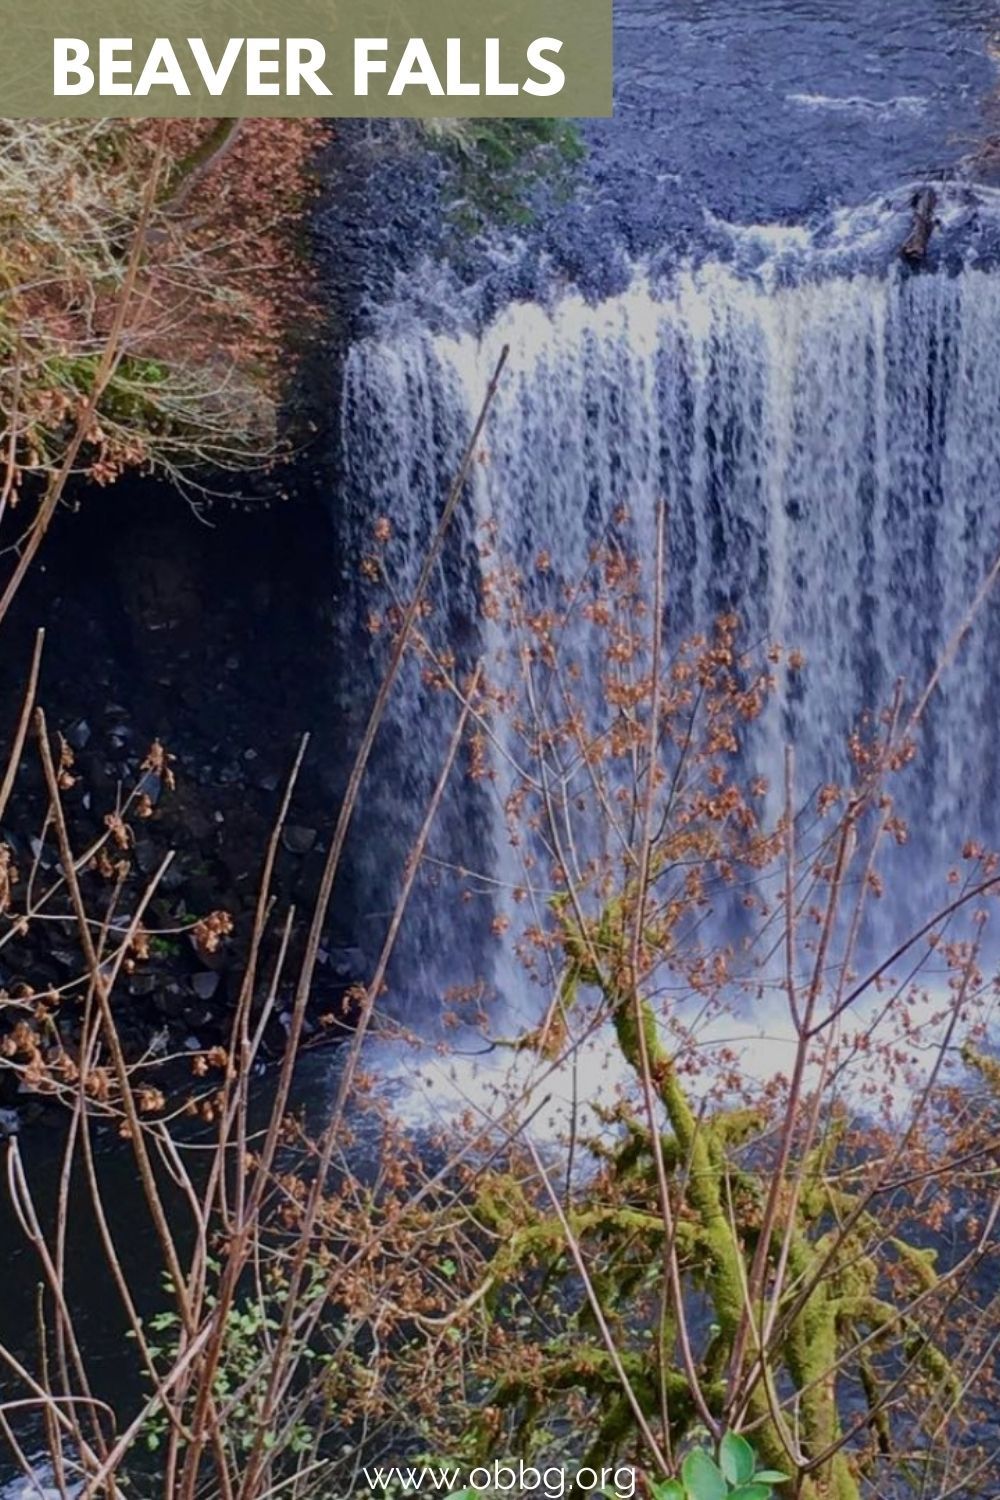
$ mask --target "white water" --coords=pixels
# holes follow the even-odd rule
[[[789,102],[810,109],[847,113],[856,113],[872,116],[880,121],[889,119],[897,113],[921,115],[927,110],[928,100],[922,96],[904,95],[884,100],[876,100],[863,96],[833,96],[811,93],[791,93],[786,96]]]
[[[539,1142],[553,1147],[575,1136],[598,1138],[609,1134],[605,1113],[617,1096],[634,1101],[636,1080],[617,1043],[610,1022],[587,1034],[585,1028],[554,1064],[524,1050],[442,1049],[377,1038],[366,1045],[366,1065],[375,1079],[377,1096],[399,1112],[411,1131],[454,1131],[459,1124],[491,1139],[490,1129],[515,1122]],[[838,1098],[859,1112],[904,1126],[946,1038],[954,998],[940,973],[919,990],[907,992],[906,1009],[913,1030],[909,1042],[900,1041],[893,1071],[863,1043],[866,1034],[902,1038],[897,1014],[884,1018],[884,999],[873,992],[857,1003],[837,1033],[836,1083],[826,1082],[831,1107]],[[790,1077],[796,1060],[797,1038],[784,996],[773,990],[758,1006],[698,1021],[691,1006],[685,1007],[693,1024],[684,1047],[690,1057],[704,1059],[724,1048],[748,1095],[755,1098],[779,1076]],[[686,1079],[692,1097],[703,1097],[718,1086],[718,1070],[711,1067]],[[824,1074],[818,1054],[806,1065],[805,1086],[810,1089]],[[995,1006],[982,1013],[987,1022],[995,1021]],[[950,1063],[943,1076],[953,1082],[954,1068]]]
[[[809,275],[801,258],[796,282],[777,263],[766,276],[743,277],[720,263],[685,272],[658,292],[639,277],[626,294],[593,306],[569,295],[553,308],[515,304],[479,339],[404,332],[356,345],[346,370],[345,443],[349,488],[359,515],[388,515],[401,539],[395,566],[412,577],[444,488],[504,343],[512,352],[485,441],[489,461],[476,468],[474,513],[498,521],[502,549],[527,571],[538,550],[550,550],[562,577],[575,578],[616,507],[627,504],[639,554],[652,556],[655,505],[661,495],[669,503],[671,620],[678,631],[705,626],[721,605],[738,609],[750,639],[773,637],[805,652],[807,667],[801,691],[775,715],[754,753],[772,773],[784,738],[794,738],[802,788],[844,776],[844,739],[862,709],[886,704],[900,675],[917,695],[1000,546],[1000,278],[974,268],[950,275]],[[900,923],[931,874],[937,881],[967,837],[997,834],[997,608],[990,604],[943,681],[904,810],[921,816],[904,869]],[[443,581],[453,617],[474,618],[479,566],[468,522],[449,557]],[[399,708],[408,770],[441,747],[435,703],[409,700]],[[503,834],[483,828],[481,811],[466,818],[480,854],[500,860]]]

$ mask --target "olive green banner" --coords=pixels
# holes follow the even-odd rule
[[[264,0],[0,0],[4,31],[0,60],[0,115],[15,118],[190,117],[537,117],[610,115],[612,104],[612,0]]]

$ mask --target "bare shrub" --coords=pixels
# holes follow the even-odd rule
[[[16,1144],[8,1146],[9,1188],[46,1283],[40,1353],[34,1367],[0,1344],[19,1394],[0,1408],[11,1442],[24,1402],[43,1414],[49,1464],[62,1489],[113,1490],[127,1477],[167,1496],[352,1493],[370,1456],[416,1451],[462,1461],[515,1452],[562,1461],[633,1460],[651,1480],[674,1473],[691,1446],[742,1432],[800,1500],[992,1494],[995,1468],[997,1172],[995,1100],[969,1078],[996,1082],[987,1044],[995,984],[984,958],[986,919],[1000,885],[996,856],[971,845],[942,877],[942,898],[890,952],[870,951],[865,918],[886,897],[885,852],[906,837],[892,794],[916,756],[929,690],[908,706],[902,695],[848,739],[850,777],[801,798],[789,749],[774,789],[748,763],[748,742],[783,674],[809,667],[777,646],[745,647],[733,617],[682,643],[664,633],[662,542],[651,576],[610,539],[561,602],[541,611],[502,565],[488,602],[514,649],[460,681],[437,626],[428,584],[475,455],[494,382],[411,600],[384,613],[389,659],[333,835],[292,1005],[288,1051],[277,1077],[257,1083],[261,1038],[283,977],[292,914],[274,910],[272,868],[297,766],[263,860],[255,932],[229,1045],[194,1070],[210,1143],[186,1136],[169,1097],[153,1095],[122,1052],[110,1001],[123,948],[87,910],[62,810],[60,747],[36,718],[59,869],[81,955],[89,1039],[62,1086],[71,1117],[56,1230],[43,1232]],[[391,956],[441,797],[464,746],[472,774],[490,783],[507,819],[522,878],[496,903],[496,947],[520,959],[539,1024],[511,1036],[502,1015],[485,1016],[486,1046],[508,1064],[430,1139],[403,1128],[366,1070],[363,1039],[377,1021]],[[403,670],[454,699],[452,733],[319,1135],[291,1113],[293,1071],[318,948],[351,817],[386,704]],[[129,1414],[107,1410],[62,1288],[75,1214],[96,1222],[146,1385]],[[166,1289],[155,1323],[143,1320],[104,1198],[91,1133],[99,1113],[115,1117],[133,1155]],[[580,1107],[579,1070],[595,1048],[615,1064],[588,1113]],[[543,1139],[539,1121],[563,1079],[575,1080],[561,1128]],[[262,972],[261,949],[269,924],[280,938],[274,970]],[[73,1161],[88,1183],[83,1207],[69,1200]],[[780,1050],[773,1067],[749,1065],[769,1037]],[[23,753],[34,703],[29,691],[14,750]],[[109,1086],[98,1100],[87,1082],[100,1066]],[[359,1142],[375,1128],[374,1158]]]

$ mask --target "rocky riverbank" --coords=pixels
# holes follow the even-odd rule
[[[264,853],[301,735],[312,736],[279,850],[274,890],[278,911],[294,907],[293,950],[311,910],[337,801],[343,754],[332,706],[333,662],[329,596],[334,557],[328,500],[303,462],[281,487],[241,503],[219,501],[197,511],[174,493],[141,479],[95,494],[58,524],[10,619],[2,668],[5,736],[10,735],[38,626],[46,628],[37,703],[67,747],[63,797],[74,849],[85,849],[107,831],[107,821],[137,784],[141,794],[122,818],[127,831],[108,846],[109,865],[95,860],[82,879],[100,908],[115,887],[116,924],[123,925],[168,852],[174,855],[143,922],[151,935],[144,953],[115,991],[121,1032],[132,1056],[209,1048],[225,1041],[249,940]],[[12,1001],[44,996],[50,1047],[75,1044],[81,1003],[80,954],[73,923],[39,917],[20,932],[8,926],[0,950],[0,987]],[[45,821],[48,798],[36,743],[30,736],[0,832],[19,875],[11,910],[23,910],[29,884],[40,890],[57,871],[58,853]],[[322,953],[307,1028],[317,1037],[327,1033],[360,964],[333,919],[329,946]],[[198,943],[187,929],[213,912],[226,912],[233,925],[214,949]],[[155,741],[170,755],[168,779],[142,769]],[[6,1008],[7,1031],[31,1012],[23,1003]],[[5,1104],[15,1103],[15,1073],[5,1072]],[[284,1033],[276,1019],[269,1049],[279,1054]]]

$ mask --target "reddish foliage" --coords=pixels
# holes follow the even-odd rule
[[[308,164],[325,128],[316,121],[0,122],[0,235],[3,239],[6,294],[0,312],[0,444],[4,456],[3,501],[15,504],[24,476],[57,476],[68,455],[74,469],[106,484],[126,468],[148,463],[174,470],[197,463],[237,463],[264,457],[275,448],[273,408],[293,362],[311,293],[299,235],[314,187]]]
[[[318,186],[309,165],[329,128],[320,120],[258,119],[242,121],[205,162],[189,165],[228,122],[183,121],[137,122],[138,130],[152,143],[164,131],[167,159],[165,174],[166,203],[179,202],[179,230],[191,251],[204,260],[243,303],[243,316],[233,320],[216,307],[209,312],[189,305],[183,334],[189,358],[210,358],[224,351],[240,364],[252,363],[274,380],[289,368],[288,330],[300,323],[310,304],[310,274],[301,252],[301,229]]]

